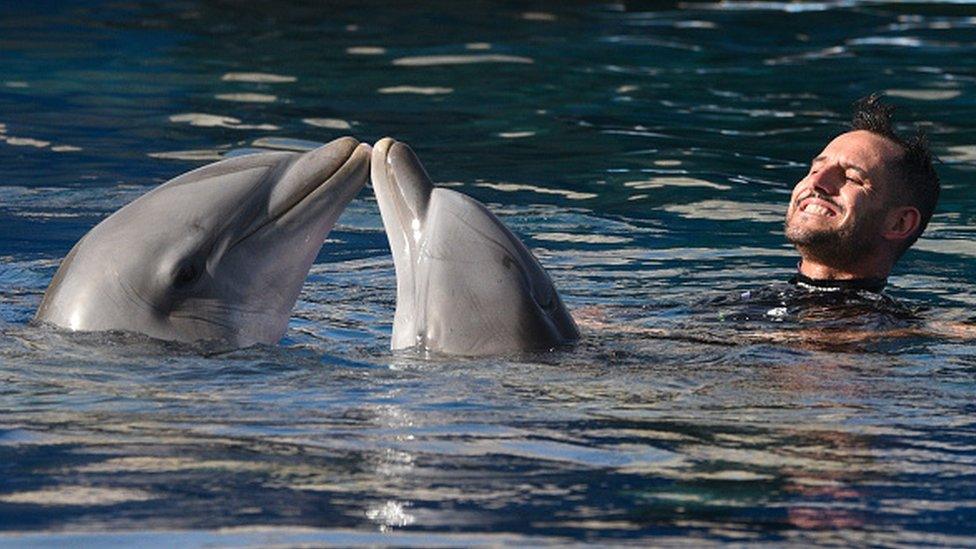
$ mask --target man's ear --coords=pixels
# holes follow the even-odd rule
[[[916,233],[921,223],[921,215],[918,209],[912,206],[903,206],[895,208],[888,212],[886,217],[882,235],[885,239],[894,241],[907,239]]]

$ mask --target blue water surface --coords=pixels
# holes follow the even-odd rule
[[[973,337],[976,259],[976,6],[967,2],[520,2],[250,2],[189,0],[172,2],[8,2],[0,6],[0,536],[0,545],[540,545],[573,543],[966,546],[976,543],[976,344]],[[594,319],[577,347],[546,354],[463,360],[389,352],[396,278],[376,204],[368,188],[349,206],[314,264],[282,344],[215,354],[131,335],[63,333],[29,323],[61,258],[97,221],[154,186],[191,168],[249,149],[300,148],[346,135],[371,143],[387,134],[412,145],[434,179],[487,203],[537,253],[569,307]],[[838,320],[832,310],[791,307],[780,298],[798,258],[781,236],[788,192],[826,142],[843,130],[855,98],[885,91],[902,121],[925,129],[941,162],[942,200],[927,232],[894,271],[887,292],[917,318],[906,326],[878,309]]]

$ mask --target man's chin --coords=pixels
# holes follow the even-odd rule
[[[870,249],[869,243],[835,230],[816,230],[804,227],[787,226],[785,232],[786,239],[791,243],[804,258],[815,259],[824,264],[838,266],[848,266],[858,263]]]
[[[805,227],[787,226],[785,232],[786,239],[804,256],[817,257],[827,257],[835,255],[846,246],[843,237],[835,231],[817,230]]]
[[[795,246],[799,247],[804,246],[821,246],[828,245],[832,246],[841,244],[841,236],[835,231],[831,231],[798,226],[795,224],[788,224],[785,228],[785,236],[788,241]]]

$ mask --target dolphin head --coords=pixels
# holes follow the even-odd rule
[[[283,152],[264,153],[228,159],[188,172],[150,191],[112,214],[83,237],[64,259],[45,294],[35,320],[71,329],[89,331],[118,330],[139,332],[160,339],[182,341],[213,340],[239,347],[257,343],[274,343],[284,334],[293,305],[314,259],[341,212],[366,183],[371,148],[351,138],[342,138],[303,154]]]
[[[397,283],[397,298],[391,347],[395,349],[418,347],[425,350],[458,355],[484,355],[548,349],[577,340],[578,331],[547,274],[532,254],[516,236],[481,203],[459,192],[434,186],[419,160],[407,145],[386,138],[375,144],[372,152],[371,179],[394,260]]]

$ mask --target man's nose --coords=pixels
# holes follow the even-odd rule
[[[845,180],[843,168],[836,164],[826,164],[814,173],[810,175],[810,182],[816,191],[829,195],[833,195],[838,193]]]

